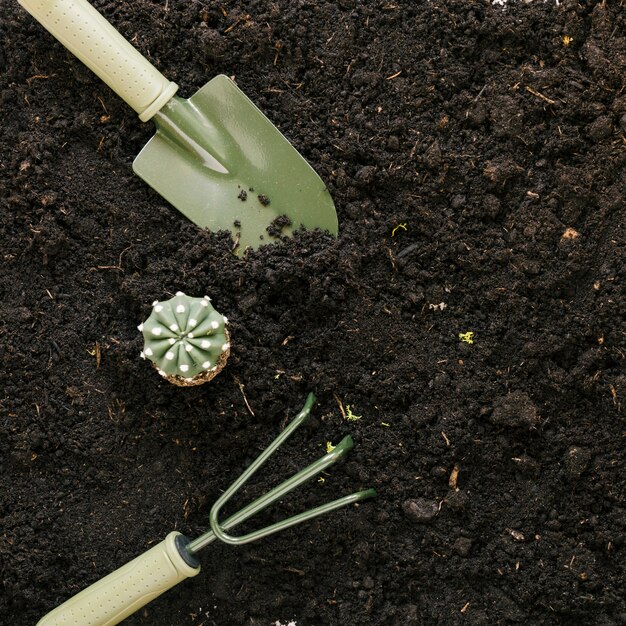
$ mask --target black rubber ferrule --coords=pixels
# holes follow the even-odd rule
[[[190,553],[187,548],[191,541],[183,535],[178,535],[175,539],[175,544],[178,551],[181,557],[185,562],[186,564],[195,569],[200,568],[200,563],[196,556]]]

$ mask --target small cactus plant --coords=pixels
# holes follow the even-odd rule
[[[154,301],[151,315],[137,328],[142,332],[144,339],[144,346],[140,357],[150,360],[161,375],[169,381],[180,386],[191,386],[201,384],[210,380],[222,370],[230,353],[229,334],[226,327],[228,320],[214,309],[208,296],[201,298],[190,297],[178,291],[174,297],[164,302]]]

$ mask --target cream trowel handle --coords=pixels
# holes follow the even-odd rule
[[[85,0],[18,0],[21,5],[70,51],[97,75],[136,111],[142,121],[147,121],[175,94],[178,88],[176,84],[167,79],[146,59],[99,13]]]
[[[171,532],[165,540],[117,570],[96,582],[49,613],[38,622],[37,626],[114,626],[165,591],[187,578],[199,573],[200,567],[190,565],[181,555],[179,547],[182,537],[179,532]]]

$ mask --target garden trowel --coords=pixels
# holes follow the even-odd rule
[[[133,165],[134,171],[162,196],[198,226],[214,231],[227,230],[233,233],[239,253],[275,240],[275,234],[288,234],[299,228],[327,230],[336,236],[338,224],[335,208],[327,188],[310,166],[280,132],[228,77],[219,74],[187,100],[177,97],[178,86],[166,78],[107,22],[86,0],[19,0],[20,4],[40,22],[44,27],[132,107],[143,121],[154,120],[157,132],[136,158]]]

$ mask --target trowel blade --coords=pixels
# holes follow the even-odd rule
[[[299,228],[325,230],[336,236],[338,229],[337,214],[330,194],[319,176],[280,132],[228,77],[221,75],[213,79],[186,101],[175,97],[154,117],[158,131],[136,158],[133,165],[134,171],[156,191],[198,226],[214,231],[227,230],[232,232],[240,254],[248,247],[256,248],[276,239],[266,230],[277,218],[285,216],[289,219],[276,222],[282,225],[281,234],[287,235]]]

